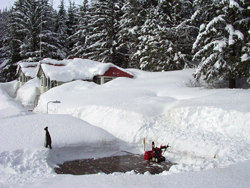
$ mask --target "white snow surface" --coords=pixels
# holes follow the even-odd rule
[[[34,107],[34,105],[37,95],[39,95],[40,91],[39,92],[40,82],[38,78],[34,78],[25,83],[22,87],[17,90],[16,95],[16,101],[20,102],[24,106],[29,109],[33,109]]]
[[[236,89],[207,89],[203,87],[193,87],[192,70],[152,73],[131,69],[129,70],[136,78],[118,78],[104,85],[98,85],[94,83],[82,81],[74,81],[54,88],[41,95],[38,105],[33,113],[22,107],[33,98],[35,92],[33,88],[37,87],[37,80],[31,80],[19,89],[18,95],[14,100],[14,95],[17,82],[13,82],[5,84],[0,83],[0,124],[1,128],[0,137],[0,187],[49,187],[53,188],[80,187],[197,187],[250,187],[250,99],[250,90]],[[150,150],[151,142],[155,140],[156,146],[169,143],[171,146],[165,154],[166,159],[178,164],[171,167],[169,171],[165,171],[158,175],[151,175],[147,173],[140,175],[133,171],[125,173],[101,174],[79,176],[67,175],[58,175],[52,170],[57,164],[70,160],[88,158],[95,158],[122,154],[124,150],[133,153],[144,154],[142,140],[146,137],[146,149]],[[52,139],[52,150],[43,147],[45,134],[44,127],[48,126]],[[55,100],[60,100],[60,104],[48,103]]]

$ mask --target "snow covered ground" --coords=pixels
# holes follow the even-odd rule
[[[203,87],[194,87],[192,76],[193,70],[189,70],[155,73],[150,73],[131,69],[130,71],[135,75],[135,79],[123,78],[118,78],[104,85],[97,85],[90,82],[76,81],[56,87],[41,95],[38,105],[32,113],[28,111],[22,106],[28,106],[29,101],[33,101],[38,81],[30,79],[16,94],[17,98],[13,98],[17,82],[0,84],[0,124],[1,128],[0,137],[0,187],[122,187],[225,187],[250,187],[250,90],[236,89],[207,89]],[[123,150],[135,153],[143,153],[143,137],[146,137],[146,149],[150,149],[152,140],[158,146],[169,143],[171,147],[165,154],[166,159],[179,164],[171,167],[170,171],[157,175],[151,175],[147,173],[143,175],[139,175],[132,172],[122,173],[87,175],[83,176],[57,175],[52,168],[57,164],[67,160],[102,157],[106,156],[119,155]],[[46,125],[48,126],[52,139],[52,151],[43,147]],[[48,103],[55,100],[62,101],[58,104]],[[47,105],[49,114],[47,114]]]

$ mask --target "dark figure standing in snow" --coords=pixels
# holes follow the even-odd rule
[[[52,149],[52,145],[51,147],[52,142],[50,134],[48,130],[48,127],[45,127],[44,130],[46,131],[45,140],[44,146],[47,148],[49,145],[50,149]]]

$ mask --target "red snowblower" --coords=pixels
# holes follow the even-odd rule
[[[170,147],[169,145],[165,146],[161,145],[163,146],[160,146],[160,148],[156,147],[155,146],[154,142],[152,142],[152,150],[148,151],[145,152],[144,159],[150,161],[150,160],[157,163],[164,161],[165,161],[165,157],[163,155],[167,148]]]

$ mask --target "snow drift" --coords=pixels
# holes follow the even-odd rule
[[[172,145],[172,152],[193,156],[195,158],[203,158],[212,159],[215,155],[225,163],[240,159],[243,160],[249,158],[249,148],[248,146],[250,133],[249,122],[250,112],[249,90],[240,90],[220,89],[214,90],[197,87],[189,87],[192,82],[191,70],[178,71],[158,73],[151,73],[135,70],[136,79],[119,78],[107,84],[101,86],[91,83],[80,81],[69,83],[53,89],[43,94],[36,110],[38,112],[45,112],[46,102],[50,100],[61,100],[62,104],[54,104],[50,106],[51,113],[69,114],[82,119],[94,125],[102,128],[126,142],[137,146],[141,148],[143,138],[146,137],[148,148],[153,140],[159,145],[169,143]],[[177,161],[180,162],[179,156]]]
[[[5,84],[0,84],[0,96],[1,100],[0,113],[0,124],[2,132],[0,134],[1,145],[0,150],[0,170],[1,174],[0,185],[6,187],[15,187],[19,186],[38,187],[44,186],[48,187],[87,186],[95,184],[96,187],[113,187],[142,186],[146,181],[148,185],[157,185],[164,188],[168,182],[171,187],[231,187],[239,186],[249,187],[249,175],[244,172],[249,169],[250,149],[250,128],[249,124],[250,112],[250,90],[234,89],[208,89],[201,87],[194,87],[192,76],[193,70],[189,70],[155,73],[151,73],[131,69],[135,79],[118,78],[104,85],[98,85],[94,83],[82,81],[75,81],[56,87],[41,95],[38,105],[33,113],[29,112],[13,99],[16,82]],[[82,177],[58,176],[53,171],[53,167],[63,161],[83,158],[109,156],[119,154],[124,150],[136,153],[143,153],[143,146],[142,142],[144,137],[146,138],[146,149],[150,149],[152,140],[157,145],[170,143],[171,147],[165,155],[166,158],[179,164],[171,167],[170,171],[157,176],[143,175],[136,175],[133,171],[123,174],[115,173],[111,175],[98,174]],[[36,82],[32,80],[20,88],[16,99],[26,107],[27,101],[32,101]],[[44,148],[43,143],[45,133],[43,128],[48,125],[52,138],[52,150]],[[49,103],[48,114],[46,114],[48,101],[60,100],[60,104]],[[235,174],[232,170],[236,170],[241,176],[233,181]],[[219,167],[227,168],[222,170],[216,169],[209,171],[204,170]],[[181,172],[202,171],[198,172],[179,174]],[[240,164],[232,167],[227,167],[232,164]],[[188,179],[192,178],[193,185]],[[170,177],[169,174],[177,174]],[[220,177],[225,178],[220,181]],[[204,178],[201,182],[199,178]]]

